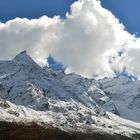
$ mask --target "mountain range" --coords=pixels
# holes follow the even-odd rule
[[[124,140],[140,140],[140,80],[132,81],[126,77],[122,76],[111,78],[106,78],[98,80],[85,78],[74,73],[68,74],[61,70],[55,71],[47,67],[40,67],[24,50],[12,60],[0,61],[0,139],[13,140],[13,139],[20,140],[59,140]]]

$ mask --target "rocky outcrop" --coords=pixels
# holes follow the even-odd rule
[[[20,123],[14,123],[4,122],[0,122],[0,139],[3,140],[133,140],[136,138],[130,138],[123,136],[117,134],[111,135],[105,133],[99,132],[101,133],[96,133],[96,132],[91,134],[89,133],[71,132],[62,131],[62,130],[48,126],[48,128],[42,127],[34,123],[29,123],[28,125]]]

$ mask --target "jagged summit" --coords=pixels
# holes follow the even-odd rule
[[[25,54],[27,55],[27,51],[25,50],[21,51],[18,55]]]
[[[17,55],[13,60],[17,65],[22,66],[20,65],[25,66],[28,68],[29,66],[33,66],[33,65],[38,67],[40,66],[36,63],[34,61],[26,52],[27,51],[23,51]]]
[[[13,60],[17,59],[21,58],[19,59],[24,58],[28,58],[32,59],[30,57],[25,50],[21,52],[17,55],[15,57]]]
[[[71,74],[67,75],[61,72],[56,72],[52,70],[42,68],[37,64],[34,61],[24,50],[13,59],[14,60],[0,62],[0,96],[1,100],[0,101],[0,120],[5,121],[11,121],[18,122],[22,121],[27,122],[33,121],[38,124],[46,127],[49,125],[55,127],[59,129],[68,131],[70,130],[74,131],[78,131],[86,133],[93,133],[93,130],[110,134],[116,133],[120,135],[125,135],[129,137],[135,132],[140,134],[140,124],[129,121],[124,119],[126,118],[132,120],[136,122],[140,122],[140,105],[139,107],[140,99],[140,91],[139,93],[140,86],[140,82],[135,80],[135,82],[122,78],[104,79],[97,81],[93,79],[87,79],[75,74]]]

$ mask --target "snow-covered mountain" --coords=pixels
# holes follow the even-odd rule
[[[140,81],[131,81],[124,77],[115,78],[111,79],[106,78],[101,80],[90,79],[84,78],[79,75],[75,74],[71,74],[67,75],[62,71],[54,71],[50,69],[41,67],[37,64],[27,55],[26,50],[18,55],[11,61],[0,61],[0,122],[8,122],[21,123],[27,124],[33,122],[40,126],[47,128],[50,126],[59,129],[63,131],[72,132],[76,132],[92,134],[96,132],[101,133],[112,135],[116,135],[125,136],[132,139],[140,139]],[[134,138],[134,134],[138,138]]]

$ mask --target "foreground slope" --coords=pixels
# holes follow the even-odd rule
[[[140,92],[135,92],[135,88],[132,89],[134,92],[127,92],[127,87],[137,87],[140,85],[135,82],[131,82],[123,78],[113,79],[105,79],[97,81],[93,79],[87,79],[75,74],[71,74],[67,75],[62,71],[56,72],[51,70],[47,68],[42,68],[31,59],[24,50],[11,61],[0,61],[0,123],[0,129],[1,133],[0,137],[8,138],[10,135],[12,140],[16,135],[18,140],[19,134],[25,130],[32,131],[32,130],[37,131],[38,135],[33,139],[36,139],[42,135],[42,139],[49,138],[49,136],[51,140],[51,136],[58,133],[58,135],[53,139],[58,139],[57,136],[59,135],[60,139],[68,139],[68,136],[70,139],[95,139],[103,138],[112,139],[112,137],[118,139],[122,139],[127,137],[129,139],[139,139],[140,130],[139,117],[134,117],[135,115],[133,111],[137,111],[136,108],[140,112],[138,105],[139,101],[137,97]],[[33,136],[25,131],[26,137]],[[126,118],[137,122],[134,122],[121,118],[122,117]],[[14,135],[13,137],[12,133],[12,129],[15,129]],[[4,132],[8,130],[9,134]],[[82,133],[83,137],[81,138],[80,137]],[[130,109],[131,106],[134,109]],[[120,89],[120,92],[117,91]],[[124,87],[120,86],[124,85]],[[114,115],[117,114],[118,116]]]

